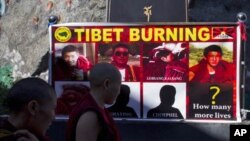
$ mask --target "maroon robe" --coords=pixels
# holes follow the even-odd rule
[[[12,133],[16,132],[18,129],[11,124],[7,119],[0,119],[0,141],[15,141],[19,138],[15,136]],[[44,136],[42,137],[36,136],[39,140],[40,141],[52,141],[48,138],[50,137]]]
[[[185,81],[187,76],[187,67],[186,63],[181,62],[183,61],[176,60],[169,63],[168,63],[161,61],[157,60],[159,61],[152,61],[145,65],[144,72],[144,80],[149,81],[159,81],[174,82],[178,82]]]
[[[140,68],[139,66],[129,65],[127,64],[125,67],[125,81],[140,81],[141,77]],[[110,63],[115,66],[117,65],[113,62]]]
[[[103,108],[105,109],[100,108],[90,94],[86,94],[79,105],[77,105],[73,111],[71,113],[69,117],[69,120],[67,124],[66,139],[66,141],[75,141],[76,129],[77,123],[82,114],[89,111],[94,111],[97,115],[101,125],[101,132],[98,136],[97,139],[99,141],[121,141],[121,139],[117,129],[115,126],[115,124],[107,109]]]
[[[218,83],[231,82],[235,80],[236,73],[235,70],[235,65],[222,60],[219,63],[216,67],[215,69],[215,73],[212,77],[209,73],[207,69],[207,61],[204,59],[202,59],[198,64],[190,68],[189,71],[193,72],[195,74],[193,80],[192,78],[191,82],[216,82]]]
[[[56,114],[61,115],[69,115],[69,114],[78,103],[82,101],[81,100],[84,96],[84,95],[89,93],[89,87],[88,87],[84,85],[74,85],[76,86],[70,85],[64,85],[63,88],[63,92],[61,96],[57,99]],[[67,91],[69,90],[70,92]]]
[[[63,80],[77,80],[75,79],[73,74],[75,70],[75,69],[82,70],[82,73],[83,71],[85,77],[87,76],[87,72],[92,68],[92,64],[88,61],[86,57],[82,56],[79,56],[77,60],[77,65],[74,67],[69,67],[65,61],[64,62],[63,58],[57,58],[56,63],[53,67],[56,67],[53,69],[53,73],[54,81]]]

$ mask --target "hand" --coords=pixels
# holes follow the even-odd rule
[[[72,75],[73,75],[73,79],[74,78],[77,80],[83,80],[84,79],[84,75],[83,70],[79,69],[74,69],[74,71]]]
[[[27,130],[19,130],[14,133],[17,138],[17,140],[15,141],[39,141],[39,139],[33,134]]]

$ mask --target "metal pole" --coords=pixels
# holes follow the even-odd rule
[[[246,31],[245,24],[247,20],[247,15],[245,13],[241,12],[237,14],[238,23],[240,24],[241,28],[241,51],[240,72],[240,78],[241,88],[240,95],[241,99],[240,100],[242,104],[240,105],[242,117],[242,120],[244,120],[246,119],[248,110],[245,110],[245,90],[246,72],[247,68],[246,63],[246,39],[243,39],[242,35],[246,34]]]

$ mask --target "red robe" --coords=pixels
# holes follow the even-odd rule
[[[100,141],[121,141],[121,139],[117,129],[114,122],[107,109],[101,109],[97,104],[90,94],[86,94],[79,105],[78,104],[75,108],[71,113],[69,117],[69,120],[67,124],[66,139],[66,141],[75,141],[76,129],[77,123],[81,115],[88,111],[93,111],[97,114],[100,125],[101,123],[101,128],[102,128],[101,132],[98,136],[97,140]]]
[[[87,71],[88,71],[92,68],[92,64],[88,61],[86,57],[82,56],[79,56],[77,60],[77,65],[74,67],[69,67],[65,61],[61,58],[57,58],[56,63],[53,67],[56,67],[53,70],[53,75],[54,81],[63,80],[76,80],[76,79],[73,74],[75,70],[75,69],[82,70],[82,73],[83,71],[85,78],[87,75]]]
[[[236,76],[235,67],[235,65],[231,63],[221,60],[215,69],[215,73],[212,77],[209,73],[207,69],[207,61],[203,59],[203,60],[200,61],[199,64],[196,65],[190,68],[189,71],[193,72],[195,74],[193,80],[192,78],[191,82],[214,82],[221,83],[234,81]]]
[[[127,65],[125,69],[125,81],[140,81],[140,67],[135,66],[131,65]]]
[[[16,141],[19,137],[14,136],[13,133],[17,131],[18,129],[11,124],[7,119],[0,119],[0,141]],[[49,137],[45,136],[39,137],[41,136],[36,136],[39,140],[40,141],[51,141],[51,139]],[[31,133],[35,135],[35,134],[30,131]],[[8,135],[8,134],[12,134],[13,135]]]
[[[73,109],[81,100],[84,96],[84,95],[89,93],[89,87],[88,87],[84,85],[74,85],[76,86],[70,85],[64,85],[63,88],[63,92],[61,96],[57,99],[56,114],[59,115],[69,115],[69,114]],[[71,92],[66,92],[69,90]]]
[[[139,66],[129,65],[127,64],[125,67],[125,81],[140,81],[141,77],[140,68]],[[117,65],[113,62],[110,63],[115,66]]]
[[[162,61],[152,61],[145,65],[144,72],[144,80],[149,81],[158,81],[175,82],[180,82],[185,81],[187,76],[186,77],[187,71],[187,67],[186,63],[182,63],[184,62],[177,60],[169,63],[166,63]]]

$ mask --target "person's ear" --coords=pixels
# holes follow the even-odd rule
[[[160,59],[165,62],[166,62],[166,57],[161,57]]]
[[[39,103],[35,100],[31,100],[28,104],[28,110],[30,114],[34,116],[39,110]]]
[[[104,82],[104,88],[107,89],[108,89],[110,84],[110,80],[109,79],[105,79]]]
[[[207,60],[207,57],[206,56],[202,57],[205,59],[203,60]]]

